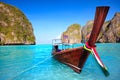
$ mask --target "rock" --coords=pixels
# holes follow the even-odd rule
[[[93,21],[91,20],[92,21],[88,21],[86,25],[82,27],[82,31],[81,29],[82,35],[82,42],[84,42],[88,40],[90,38],[86,36],[89,35],[90,35],[92,30],[93,25]]]
[[[70,26],[69,26],[67,30],[64,32],[63,33],[61,39],[62,37],[62,42],[67,43],[73,44],[74,43],[80,43],[81,41],[81,37],[82,39],[81,34],[81,26],[78,24],[74,24]]]
[[[105,43],[111,43],[120,42],[120,13],[116,13],[112,19],[113,20],[107,21],[104,23],[99,35],[96,42]],[[82,27],[82,42],[84,42],[88,40],[90,38],[87,38],[87,35],[90,34],[93,26],[93,21],[88,21],[86,25]]]
[[[17,8],[13,6],[0,2],[0,45],[4,45],[17,44],[35,44],[35,37],[33,33],[33,29],[31,24],[24,14]]]
[[[89,21],[88,21],[86,25],[82,27],[82,40],[83,38],[82,42],[84,42],[88,40],[90,36],[93,26],[93,20]],[[101,42],[99,41],[106,29],[106,28],[110,21],[108,21],[104,23],[99,35],[97,39],[97,42]],[[89,37],[86,36],[89,35]]]
[[[103,34],[105,34],[98,40],[101,42],[120,42],[120,13],[118,13],[120,12],[116,13],[110,22],[107,26],[106,29]]]

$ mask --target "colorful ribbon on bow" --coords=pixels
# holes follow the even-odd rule
[[[93,46],[93,47],[88,44],[88,42],[86,42],[84,46],[83,46],[85,50],[86,50],[93,54],[96,60],[102,69],[106,77],[107,76],[109,75],[109,73],[106,66],[104,65],[99,56],[96,49],[96,46]]]

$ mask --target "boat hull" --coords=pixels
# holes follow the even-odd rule
[[[63,50],[59,52],[53,52],[52,54],[54,58],[60,62],[61,62],[67,65],[72,68],[75,72],[80,73],[85,62],[89,54],[90,53],[82,48],[84,47],[78,47],[80,48],[76,48],[65,50]],[[87,52],[84,52],[85,51]]]

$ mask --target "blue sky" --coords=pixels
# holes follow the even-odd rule
[[[94,20],[96,6],[110,6],[110,9],[108,14],[106,20],[111,20],[116,12],[120,12],[120,0],[0,0],[2,2],[4,2],[12,5],[17,7],[18,8],[25,14],[32,24],[34,31],[34,32],[36,39],[36,43],[39,44],[44,44],[51,43],[52,39],[56,38],[58,36],[67,29],[67,27],[75,23],[77,23],[83,26],[90,20]]]

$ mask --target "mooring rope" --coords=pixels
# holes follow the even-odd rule
[[[14,77],[11,79],[9,80],[14,80],[15,79],[19,76],[28,71],[32,69],[38,65],[43,63],[54,56],[56,55],[54,55],[49,57],[48,57],[42,61],[39,62],[28,68],[24,70],[19,73]]]

